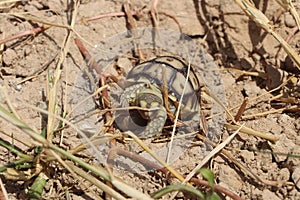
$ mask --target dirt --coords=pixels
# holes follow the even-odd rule
[[[280,47],[278,41],[266,33],[247,17],[234,1],[176,1],[166,0],[157,2],[158,27],[184,33],[203,46],[206,51],[212,56],[225,89],[226,97],[222,101],[234,116],[247,96],[248,103],[239,122],[254,130],[280,139],[274,143],[252,135],[241,133],[227,145],[227,149],[237,161],[245,165],[256,177],[252,176],[247,172],[234,164],[233,160],[221,154],[216,155],[206,166],[215,173],[215,182],[244,199],[300,199],[300,155],[299,80],[287,84],[274,92],[267,92],[277,87],[285,80],[293,75],[298,79],[299,71]],[[40,132],[45,128],[47,116],[30,107],[29,105],[47,110],[47,76],[53,76],[59,57],[60,49],[68,32],[65,27],[54,26],[41,33],[19,38],[5,43],[3,50],[0,50],[2,58],[1,63],[0,84],[5,86],[9,98],[20,117],[31,127]],[[80,100],[74,99],[74,90],[78,85],[81,69],[86,64],[73,40],[78,35],[89,51],[102,55],[95,51],[95,45],[101,46],[112,37],[127,30],[126,17],[107,17],[84,23],[84,19],[102,14],[121,12],[125,1],[83,0],[79,7],[73,34],[70,44],[70,48],[62,67],[62,73],[58,88],[57,105],[60,111],[70,111],[73,104]],[[4,38],[34,29],[42,24],[39,20],[50,23],[67,25],[71,18],[70,14],[72,6],[70,1],[54,1],[33,0],[1,5],[0,25],[1,38]],[[176,181],[165,177],[160,173],[151,172],[136,174],[129,171],[115,170],[114,174],[138,190],[148,194]],[[291,14],[285,11],[274,1],[254,1],[256,6],[272,21],[274,28],[283,38],[287,38],[297,26]],[[29,137],[17,128],[1,118],[0,123],[0,138],[30,153],[32,145]],[[47,182],[43,198],[63,198],[64,188],[71,187],[78,188],[79,183],[70,178],[70,174],[65,171],[64,176],[56,175]],[[196,146],[185,152],[171,166],[185,176],[200,162],[199,150]],[[135,18],[137,28],[152,27],[150,12],[152,2],[147,0],[130,1],[131,10],[138,10],[143,8],[138,18]],[[9,199],[23,199],[31,181],[11,181],[2,176],[1,178],[8,193]],[[75,131],[69,128],[65,130],[63,148],[71,149],[81,142]],[[15,156],[1,147],[1,164],[14,160]],[[299,53],[299,32],[295,32],[288,43]],[[224,140],[235,131],[222,127],[218,138]],[[86,199],[90,197],[80,192],[71,192],[72,199]],[[13,14],[26,12],[36,19],[26,20]],[[124,69],[128,71],[131,67],[132,59],[122,58]],[[78,112],[87,112],[83,109],[95,110],[93,101],[82,106],[83,110],[78,109]],[[100,131],[96,128],[84,122],[83,126],[92,128],[90,135]],[[62,133],[57,131],[52,142],[57,143]],[[101,121],[102,115],[94,116],[89,119]],[[293,2],[296,10],[300,11],[300,2]],[[0,95],[1,103],[6,100],[3,91]],[[11,137],[21,139],[27,146],[18,141],[13,141]],[[278,182],[278,186],[271,186],[268,181]],[[84,98],[89,92],[79,92]],[[283,109],[297,105],[297,109]],[[245,74],[241,72],[258,72],[255,74]],[[179,194],[178,199],[183,199],[183,194]],[[18,189],[13,184],[18,184]]]

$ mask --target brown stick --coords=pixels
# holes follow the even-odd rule
[[[124,12],[117,12],[115,13],[111,13],[103,14],[92,17],[86,18],[82,18],[82,22],[85,23],[90,22],[88,21],[93,21],[104,18],[109,17],[122,17],[126,16],[126,13]],[[140,10],[138,11],[132,11],[132,15],[134,16],[138,16],[140,14]]]
[[[156,30],[158,28],[158,24],[156,15],[157,11],[158,0],[153,0],[151,11],[150,10],[152,21],[153,21],[153,25]]]
[[[135,21],[132,15],[132,13],[130,9],[129,4],[124,4],[124,11],[125,11],[128,23],[128,29],[132,31],[133,38],[133,42],[134,41],[136,45],[136,49],[135,50],[139,58],[139,60],[144,60],[144,57],[141,50],[140,49],[140,45],[138,40],[137,39],[138,37],[136,29],[137,29]]]
[[[8,42],[22,37],[31,35],[35,35],[46,30],[50,28],[52,26],[48,26],[46,25],[44,26],[43,26],[30,30],[25,31],[21,33],[8,37],[4,39],[0,40],[0,45]]]
[[[248,97],[246,97],[243,102],[238,111],[234,119],[236,120],[234,121],[238,121],[241,117],[244,112],[248,102]]]
[[[98,74],[100,78],[100,87],[103,86],[104,86],[108,83],[106,82],[107,78],[106,74],[103,73],[101,66],[92,59],[90,54],[81,41],[77,38],[75,38],[75,42],[81,53],[84,59],[87,63],[90,66],[95,69]],[[104,107],[104,109],[109,108],[110,108],[110,103],[108,100],[109,98],[107,89],[103,89],[102,92],[102,96]],[[110,110],[104,113],[105,119],[105,121],[106,123],[110,121],[111,121],[112,117]],[[114,129],[112,125],[110,127],[109,125],[108,131],[110,134],[114,134]],[[116,140],[114,139],[110,141],[111,148],[112,146],[113,148],[116,144]],[[109,182],[107,181],[106,183],[109,187],[113,187],[113,185]],[[111,199],[111,196],[105,193],[106,199]],[[108,164],[111,171],[113,171],[113,165]]]
[[[221,154],[225,156],[230,161],[233,163],[241,170],[252,178],[257,180],[260,182],[270,186],[274,186],[277,187],[281,185],[287,185],[290,183],[286,181],[272,181],[265,179],[262,178],[257,175],[250,169],[240,162],[237,161],[227,150],[223,149],[220,150]],[[206,143],[212,146],[216,146],[216,144],[208,140],[203,136],[199,134],[197,134],[197,137]]]
[[[100,85],[102,86],[106,85],[106,80],[108,76],[111,77],[112,77],[112,75],[104,73],[102,70],[101,66],[98,63],[94,62],[90,54],[81,41],[77,38],[75,38],[75,42],[81,53],[84,59],[88,64],[90,66],[95,69],[97,73],[100,77]],[[102,90],[102,95],[104,102],[104,109],[109,108],[110,108],[110,104],[108,100],[109,98],[107,89],[103,89],[105,90]],[[111,115],[110,111],[106,111],[105,114],[106,120],[107,122],[111,120]],[[113,129],[111,126],[109,129],[110,134],[111,133],[113,133]],[[114,78],[116,78],[115,76]]]
[[[147,159],[140,156],[132,152],[119,148],[115,148],[111,150],[108,156],[108,159],[111,164],[113,164],[113,161],[116,154],[124,156],[129,158],[142,164],[152,168],[153,169],[158,170],[163,173],[167,175],[169,174],[169,171],[161,166],[152,162]],[[215,184],[214,186],[214,190],[224,194],[230,197],[235,200],[241,200],[241,198],[237,195],[233,193],[225,188],[219,185]],[[199,185],[205,186],[206,187],[210,187],[210,185],[207,181],[198,179],[199,178],[191,178],[191,180],[190,181]],[[173,176],[171,175],[171,177],[175,177]]]

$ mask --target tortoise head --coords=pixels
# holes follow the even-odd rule
[[[139,112],[144,119],[149,120],[153,119],[153,118],[159,110],[163,104],[163,99],[161,90],[158,87],[158,86],[151,84],[146,84],[144,88],[143,88],[136,94],[136,98],[134,104],[142,108],[149,109],[148,111],[143,110],[139,110]]]

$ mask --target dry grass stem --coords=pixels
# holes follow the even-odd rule
[[[70,47],[70,43],[72,35],[72,31],[68,30],[68,34],[66,35],[62,44],[62,47],[59,58],[54,75],[54,76],[53,80],[48,80],[48,82],[47,86],[49,87],[47,92],[48,96],[48,111],[51,113],[57,114],[57,103],[56,105],[57,93],[58,83],[60,79],[62,71],[62,64],[63,64]],[[47,139],[48,141],[52,141],[52,135],[54,131],[55,127],[57,123],[53,117],[52,116],[48,116],[47,129]],[[70,26],[73,30],[76,21],[78,6],[79,8],[79,2],[75,1],[77,2],[74,5],[74,9],[72,17]]]
[[[2,0],[0,3],[0,5],[6,4],[15,3],[22,1],[23,0]]]
[[[126,13],[124,12],[117,12],[115,13],[111,13],[103,14],[92,17],[90,17],[82,18],[82,22],[85,23],[89,23],[87,22],[93,21],[104,18],[111,17],[122,17],[126,16]],[[132,14],[134,16],[138,16],[140,13],[140,11],[132,11],[131,15]]]
[[[262,138],[268,140],[272,142],[274,142],[278,141],[278,137],[264,133],[259,132],[245,126],[243,126],[240,131],[242,133],[246,133],[246,134]],[[230,124],[225,124],[226,127],[230,129],[237,130],[239,129],[240,125],[238,124],[234,125]]]
[[[231,142],[231,141],[236,135],[244,125],[244,124],[240,126],[238,130],[237,130],[225,140],[211,151],[209,153],[194,169],[190,172],[182,182],[181,184],[186,184],[208,161],[219,152],[229,143]],[[174,199],[177,194],[177,192],[170,198],[173,199]]]
[[[168,150],[166,163],[169,164],[169,161],[173,145],[173,143],[175,135],[176,130],[176,126],[178,122],[183,99],[187,85],[189,80],[189,76],[191,68],[191,61],[189,61],[187,72],[185,79],[185,82],[183,88],[182,93],[180,97],[178,106],[177,111],[175,115],[174,125],[173,128],[171,137],[171,141],[170,141]]]
[[[187,183],[199,170],[201,168],[214,156],[228,144],[231,142],[231,141],[239,132],[244,126],[244,124],[242,124],[236,131],[220,144],[209,153],[193,170],[189,174],[182,183],[183,184]]]
[[[267,17],[259,10],[248,0],[235,0],[235,1],[241,8],[251,20],[253,20],[256,24],[274,37],[282,46],[284,48],[286,52],[292,59],[296,64],[297,67],[300,71],[300,58],[294,49],[290,47],[290,46],[280,35],[275,32],[271,23]]]
[[[19,119],[20,119],[20,117],[18,113],[16,111],[13,105],[12,104],[12,103],[8,95],[6,87],[2,86],[0,86],[0,90],[5,99],[7,105],[10,111]]]
[[[164,167],[169,170],[171,174],[172,174],[178,179],[181,181],[185,180],[184,179],[179,173],[172,168],[166,163],[163,161],[156,155],[155,154],[144,142],[135,135],[132,133],[128,132],[128,135],[132,137],[137,143],[138,144],[147,152],[157,161]]]
[[[287,11],[289,11],[294,18],[296,22],[298,28],[300,31],[300,19],[298,14],[291,0],[276,0],[280,6],[281,6]]]
[[[276,109],[264,112],[254,114],[250,115],[246,115],[242,117],[243,120],[255,118],[265,116],[276,113],[283,113],[281,112],[292,110],[298,108],[298,106],[296,105],[291,105],[293,106],[277,109]]]
[[[300,111],[298,93],[300,62],[299,47],[292,48],[300,28],[300,18],[296,10],[300,3],[292,0],[276,0],[280,6],[275,3],[249,0],[234,0],[233,6],[214,2],[209,3],[202,1],[184,2],[159,1],[122,3],[118,1],[108,1],[99,7],[98,1],[85,2],[79,1],[46,1],[2,0],[0,4],[4,25],[0,29],[0,122],[2,158],[0,185],[0,200],[12,198],[23,198],[36,178],[43,176],[46,185],[41,186],[40,198],[76,198],[79,194],[92,199],[153,199],[156,191],[165,199],[188,198],[197,192],[204,193],[207,200],[211,192],[222,194],[224,198],[241,199],[237,194],[241,194],[249,198],[253,187],[262,192],[266,189],[282,198],[290,199],[297,192],[294,174],[297,161],[289,160],[290,169],[280,161],[298,154],[296,135],[298,129],[296,116]],[[120,116],[117,111],[144,111],[148,113],[154,110],[135,106],[139,100],[140,91],[133,95],[125,93],[133,89],[120,80],[120,76],[130,78],[131,67],[152,57],[168,54],[181,54],[190,56],[185,60],[190,61],[199,56],[201,65],[193,71],[203,73],[211,63],[224,69],[211,71],[222,79],[210,79],[216,84],[222,84],[226,87],[235,84],[232,91],[224,91],[233,101],[227,103],[230,107],[215,95],[206,78],[211,74],[203,74],[199,78],[201,94],[201,111],[200,128],[192,133],[182,133],[180,127],[187,125],[180,114],[184,96],[178,94],[177,85],[185,91],[189,78],[176,82],[179,75],[189,76],[191,65],[187,69],[171,64],[176,73],[170,72],[173,77],[167,80],[164,74],[170,75],[166,69],[161,69],[163,80],[156,85],[163,85],[163,105],[167,112],[167,119],[160,138],[143,140],[131,132],[123,133],[115,118]],[[281,150],[281,141],[273,145],[280,138],[268,132],[260,132],[245,126],[247,122],[260,124],[267,129],[279,126],[285,131],[285,121],[290,119],[293,124],[287,140],[294,142],[287,149]],[[227,123],[222,123],[222,128],[233,133],[218,145],[210,139],[210,122],[223,115]],[[115,87],[110,87],[111,82],[118,84],[124,92],[120,97],[122,103],[130,98],[130,107],[112,108]],[[75,76],[79,69],[85,72],[84,76],[94,90],[87,95],[84,91],[79,101],[74,95],[82,94],[70,90],[86,89]],[[176,153],[174,138],[194,138],[181,147],[187,147],[179,159],[170,164],[172,157]],[[147,25],[157,30],[152,32],[150,38],[154,43],[152,47],[136,32]],[[159,29],[173,29],[190,37],[181,37],[177,42],[172,35],[165,40]],[[195,155],[204,143],[214,148],[211,152],[206,152],[203,161]],[[201,180],[199,170],[211,160],[212,171],[209,178],[203,172]],[[251,140],[236,140],[229,145],[237,134],[247,134]],[[166,161],[159,158],[161,147],[168,148]],[[238,180],[232,182],[232,188],[239,188],[232,192],[220,185],[227,184],[231,187],[231,175]],[[140,75],[154,79],[151,66],[147,72],[143,71]],[[205,41],[203,50],[197,44],[190,49],[189,43]],[[14,192],[10,180],[17,181],[21,188]],[[89,53],[84,44],[97,51],[95,56]],[[142,112],[124,123],[129,123],[137,117],[144,117]],[[141,120],[146,127],[151,119],[146,117]],[[223,169],[236,171],[228,175],[221,173]],[[126,37],[119,33],[127,24]],[[221,112],[208,116],[217,107]],[[131,160],[127,163],[119,163],[119,158],[126,160]],[[192,103],[188,98],[188,103],[194,116]],[[268,151],[260,151],[261,142],[264,146]],[[226,66],[237,66],[241,69],[224,68]],[[265,84],[269,88],[275,88],[265,93]],[[92,69],[98,74],[97,79],[92,75]],[[91,106],[86,104],[89,100],[95,100]],[[92,21],[104,18],[112,18],[96,22]],[[82,17],[89,12],[93,17]],[[261,168],[261,163],[266,163],[265,169]],[[188,39],[180,47],[182,39]],[[82,61],[88,66],[82,69]],[[225,137],[216,133],[213,137]],[[283,175],[287,168],[287,180]],[[135,175],[134,170],[143,170]],[[239,34],[246,30],[250,34]],[[245,144],[255,148],[244,148]],[[151,174],[144,170],[155,170]],[[84,59],[78,54],[77,46]],[[179,186],[171,183],[180,181]],[[173,132],[169,139],[166,134]],[[258,199],[263,196],[257,192]],[[280,34],[287,34],[284,39]],[[265,174],[260,176],[261,169]],[[190,110],[184,110],[183,115]],[[266,159],[261,153],[266,153]],[[180,191],[183,197],[177,195]],[[73,43],[75,37],[75,50]]]
[[[234,68],[227,68],[229,69],[224,69],[228,71],[233,71],[239,73],[243,74],[241,75],[246,75],[251,76],[260,77],[264,79],[267,79],[267,74],[263,72],[256,72],[241,70]]]
[[[69,161],[65,161],[66,163],[73,171],[84,179],[88,180],[94,185],[103,191],[110,195],[114,198],[120,200],[126,200],[126,198],[116,191],[102,182],[100,181],[95,177],[89,174],[85,171],[78,167],[74,165],[74,163]],[[95,195],[95,197],[96,199],[98,195]],[[87,189],[89,188],[88,186]]]

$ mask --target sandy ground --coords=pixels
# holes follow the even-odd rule
[[[157,9],[159,27],[182,32],[192,38],[193,41],[200,43],[213,58],[224,87],[226,96],[225,106],[235,115],[244,99],[249,98],[248,103],[239,123],[260,132],[280,138],[275,144],[265,139],[242,133],[237,136],[228,146],[228,150],[237,161],[243,164],[255,174],[256,178],[233,163],[233,160],[221,155],[215,156],[206,166],[214,172],[216,183],[235,193],[243,199],[300,199],[300,156],[299,81],[299,71],[280,47],[279,43],[252,22],[233,1],[178,1],[159,1]],[[36,106],[43,109],[47,109],[47,75],[53,76],[59,57],[60,50],[67,32],[66,28],[54,26],[41,33],[19,38],[5,43],[1,50],[0,84],[5,86],[9,97],[22,120],[40,132],[45,126],[47,117],[27,105]],[[41,21],[67,25],[71,18],[70,13],[71,6],[65,1],[55,0],[51,1],[33,0],[1,5],[0,29],[1,37],[5,38],[41,26]],[[74,29],[89,51],[94,53],[96,45],[101,45],[112,37],[127,30],[126,17],[107,17],[84,23],[83,19],[109,13],[121,12],[124,1],[84,0],[79,7]],[[70,101],[74,100],[74,88],[78,82],[78,73],[82,73],[80,69],[85,63],[74,41],[74,33],[70,42],[70,48],[62,67],[62,72],[58,87],[57,104],[59,112],[71,109]],[[292,34],[296,27],[296,23],[291,15],[283,10],[275,1],[255,1],[255,5],[273,22],[275,31],[285,38],[291,37],[288,43],[299,53],[299,33]],[[168,179],[159,173],[146,173],[136,174],[116,170],[115,174],[133,187],[145,193],[150,193],[176,181]],[[65,176],[54,175],[47,185],[42,198],[64,198],[62,188],[70,187],[78,189],[77,183]],[[137,28],[151,27],[152,23],[150,13],[151,1],[146,0],[130,1],[131,10],[138,10],[143,8],[138,18],[135,18]],[[184,175],[188,174],[200,161],[196,150],[191,149],[172,166]],[[30,181],[11,181],[1,176],[10,199],[23,199]],[[0,137],[11,143],[12,139],[8,135],[19,138],[26,142],[30,140],[28,136],[9,123],[0,118]],[[63,148],[71,148],[76,146],[78,139],[74,130],[66,129]],[[0,155],[2,164],[13,160],[15,156],[1,147]],[[289,81],[286,85],[271,93],[266,92],[277,87],[291,76],[295,77],[294,81]],[[88,199],[82,192],[72,192],[71,199]],[[222,128],[219,139],[226,139],[233,131]],[[32,151],[17,141],[13,141],[15,145],[25,151]],[[16,15],[28,13],[35,18],[28,20]],[[126,71],[134,64],[125,59],[123,63]],[[59,141],[61,131],[54,134],[54,143]],[[300,4],[295,2],[296,10],[300,10]],[[4,103],[4,92],[0,96],[0,100]],[[96,109],[93,103],[89,109]],[[177,199],[184,199],[181,193]],[[243,74],[243,72],[254,72],[251,74]],[[278,182],[277,186],[270,185]],[[102,117],[98,115],[96,120]]]

